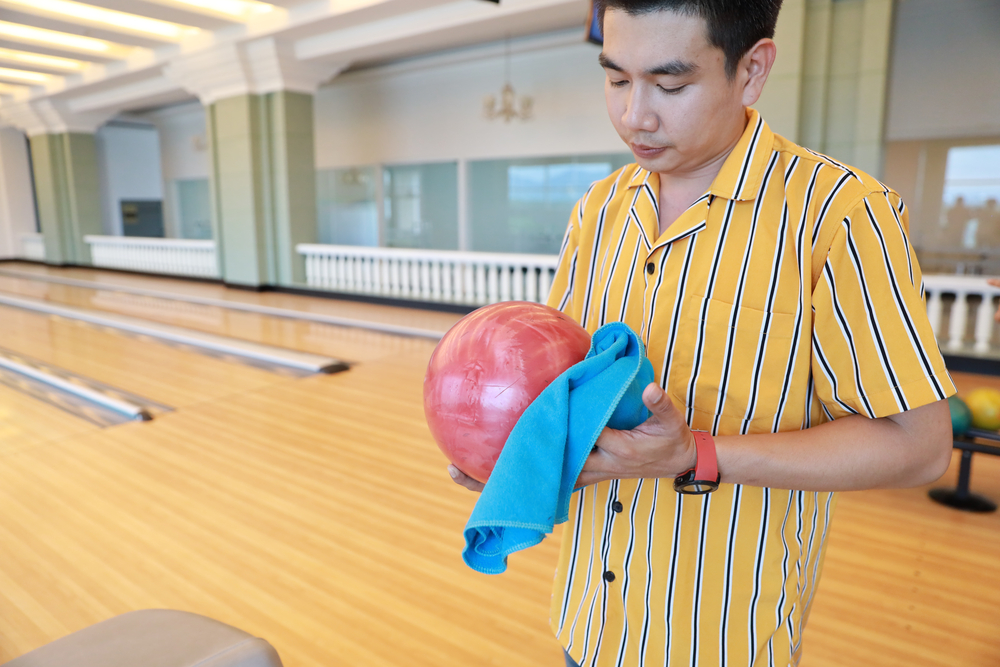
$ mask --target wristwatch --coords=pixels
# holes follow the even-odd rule
[[[714,440],[708,432],[693,431],[696,445],[696,466],[676,478],[673,484],[675,491],[686,494],[705,494],[718,490],[721,478],[718,468],[716,450]]]

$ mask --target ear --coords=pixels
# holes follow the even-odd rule
[[[762,92],[763,88],[776,57],[776,46],[773,40],[765,38],[758,41],[743,57],[740,62],[742,78],[745,82],[743,86],[743,97],[742,102],[744,106],[750,106],[757,102]]]

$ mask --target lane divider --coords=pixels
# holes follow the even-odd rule
[[[296,319],[346,327],[366,329],[385,333],[438,340],[443,336],[444,332],[407,326],[361,320],[304,311],[231,301],[213,298],[179,294],[165,291],[131,287],[98,282],[56,277],[19,271],[0,269],[0,276],[39,281],[104,291],[118,292],[217,307],[289,319]]]
[[[0,354],[0,367],[17,374],[24,376],[108,409],[125,416],[129,419],[145,421],[152,419],[152,415],[144,407],[128,401],[110,396],[89,387],[78,384],[53,374],[47,373],[31,366],[18,362]]]
[[[183,344],[190,346],[314,373],[331,373],[345,370],[349,367],[345,362],[329,357],[235,339],[121,315],[56,304],[37,299],[0,294],[0,304],[35,312],[44,313]]]

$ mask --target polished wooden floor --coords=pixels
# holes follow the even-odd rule
[[[204,613],[266,638],[275,645],[287,666],[562,665],[560,651],[547,628],[548,600],[559,535],[511,558],[509,572],[496,578],[474,573],[460,562],[461,531],[475,498],[452,484],[423,421],[419,389],[433,342],[79,288],[0,277],[0,290],[79,306],[103,309],[348,359],[352,370],[334,375],[291,378],[53,317],[0,308],[0,344],[176,407],[153,421],[99,429],[0,386],[0,663],[108,616],[139,608],[167,607]],[[841,494],[823,579],[805,637],[804,667],[1000,665],[1000,515],[968,515],[933,504],[922,489]],[[119,274],[4,264],[0,268],[28,269],[88,280],[123,281],[142,286],[445,330],[458,316],[286,295],[225,292],[216,285],[133,277]],[[976,456],[973,489],[1000,501],[1000,459]],[[993,381],[972,376],[956,376],[964,388]],[[955,465],[940,484],[954,484]]]

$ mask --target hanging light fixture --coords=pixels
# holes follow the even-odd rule
[[[494,95],[487,95],[484,99],[484,116],[491,121],[497,118],[503,118],[506,123],[516,118],[523,121],[531,118],[533,110],[533,98],[529,96],[518,97],[510,81],[510,38],[508,33],[505,42],[505,82],[498,97]]]

